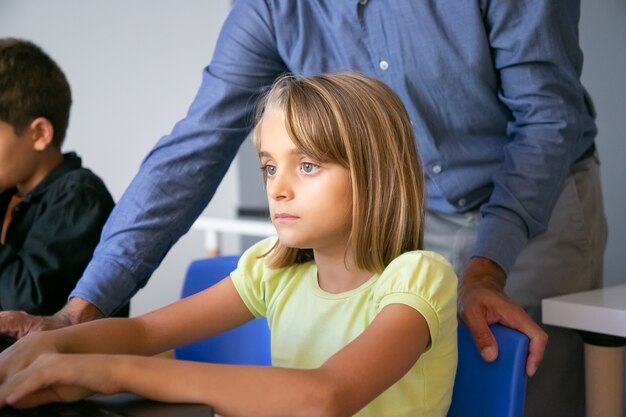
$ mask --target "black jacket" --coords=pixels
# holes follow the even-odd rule
[[[13,209],[12,220],[7,230],[5,244],[0,246],[0,310],[22,310],[32,314],[47,315],[55,313],[66,303],[68,296],[86,267],[100,238],[101,229],[114,205],[113,200],[102,181],[94,174],[81,166],[81,159],[74,153],[64,154],[64,162],[55,169],[39,184]],[[16,189],[0,192],[0,219],[4,218],[9,203]]]

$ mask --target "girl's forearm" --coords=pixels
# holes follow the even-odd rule
[[[253,316],[243,302],[231,281],[227,278],[206,290],[142,316],[130,319],[102,319],[62,329],[56,333],[58,342],[64,352],[97,353],[125,353],[145,355],[151,355],[225,331],[251,320]]]
[[[152,355],[162,351],[160,346],[150,346],[148,335],[140,320],[134,319],[112,318],[97,320],[48,332],[59,352],[74,353],[102,353],[115,354],[122,353],[138,355]]]
[[[115,374],[121,391],[133,392],[151,399],[168,402],[206,403],[212,405],[219,414],[227,416],[287,416],[292,417],[300,415],[315,416],[351,415],[355,410],[348,412],[341,410],[341,401],[337,401],[339,396],[332,390],[332,384],[321,369],[311,370],[300,370],[272,367],[223,365],[182,361],[166,359],[126,356],[117,356],[115,360]]]

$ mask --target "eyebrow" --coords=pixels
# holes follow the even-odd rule
[[[290,154],[298,156],[306,156],[306,154],[298,149],[296,148],[293,149],[289,151]],[[258,153],[258,157],[261,158],[265,157],[270,158],[271,156],[272,155],[268,152],[264,151],[259,151]]]

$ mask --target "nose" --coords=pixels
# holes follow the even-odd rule
[[[284,200],[293,198],[293,194],[292,180],[289,175],[283,172],[277,172],[273,177],[268,177],[266,185],[267,193],[269,198],[275,200]]]

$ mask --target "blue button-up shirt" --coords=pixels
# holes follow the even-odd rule
[[[480,207],[483,219],[472,255],[490,257],[508,272],[528,239],[544,231],[571,164],[592,145],[596,131],[591,104],[580,82],[582,56],[578,40],[579,0],[396,0],[392,1],[372,0],[238,0],[224,25],[212,61],[204,70],[202,85],[186,117],[175,126],[172,133],[162,138],[142,163],[141,169],[116,207],[103,232],[103,240],[73,294],[91,302],[108,314],[142,287],[172,245],[186,231],[208,203],[254,121],[255,101],[279,74],[288,71],[303,75],[353,69],[384,81],[400,95],[411,117],[426,175],[428,206],[446,212],[462,212]]]

